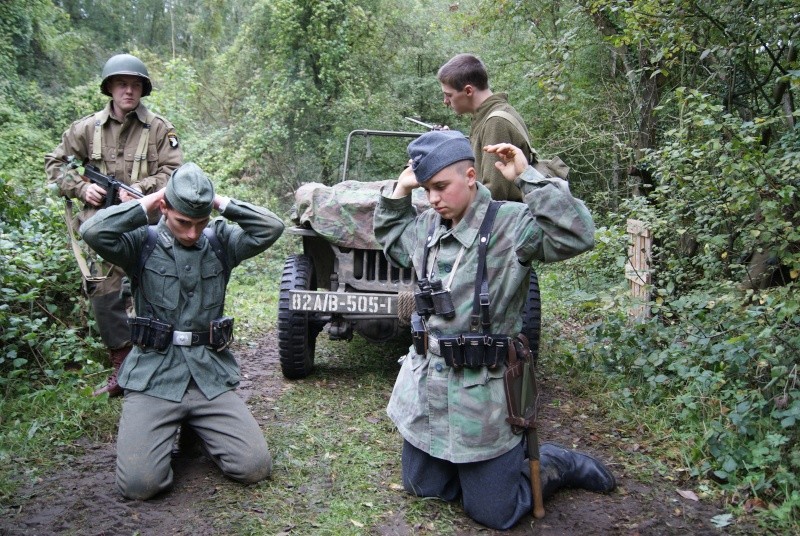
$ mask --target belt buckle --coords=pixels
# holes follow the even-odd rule
[[[179,346],[191,346],[192,342],[193,332],[177,331],[177,330],[173,332],[173,344]]]
[[[429,335],[428,338],[428,350],[435,355],[441,356],[441,351],[439,341],[436,337]]]

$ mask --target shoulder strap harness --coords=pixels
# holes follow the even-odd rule
[[[486,265],[487,250],[494,221],[500,207],[504,202],[491,200],[479,231],[479,252],[473,302],[473,310],[470,319],[470,332],[478,333],[479,324],[484,333],[490,333],[491,322],[489,309],[490,301],[488,283],[488,271]]]
[[[491,324],[489,307],[490,301],[488,283],[488,273],[486,265],[487,251],[492,229],[498,210],[504,202],[492,200],[490,202],[480,228],[479,233],[478,263],[473,302],[473,310],[470,320],[470,331],[477,333],[482,326],[484,333],[489,333]],[[425,248],[423,254],[423,276],[427,278],[427,265],[434,232],[441,218],[437,216],[431,224],[427,235]]]
[[[156,225],[148,225],[146,238],[139,260],[134,278],[132,282],[134,286],[138,285],[147,261],[153,252],[157,244],[158,236],[156,229]],[[207,227],[202,231],[213,251],[222,265],[225,276],[226,285],[229,281],[231,270],[227,261],[227,254],[213,227]]]
[[[143,125],[143,130],[140,136],[131,171],[130,184],[136,183],[144,167],[146,174],[147,156],[147,150],[150,134],[152,124],[156,117],[154,113],[148,110],[146,121]],[[95,125],[91,160],[100,162],[100,168],[102,173],[108,173],[102,155],[102,124],[95,114]]]

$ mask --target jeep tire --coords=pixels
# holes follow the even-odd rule
[[[288,379],[300,379],[309,375],[313,369],[316,338],[323,326],[315,313],[290,310],[290,290],[316,290],[316,284],[313,264],[310,257],[305,255],[292,255],[286,258],[281,280],[278,310],[278,339],[280,363],[283,375]]]
[[[541,325],[541,301],[538,280],[538,276],[532,268],[529,283],[529,289],[524,308],[523,317],[522,333],[528,338],[530,347],[534,361],[538,360]]]

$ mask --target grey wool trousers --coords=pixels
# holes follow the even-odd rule
[[[190,426],[202,441],[205,452],[229,478],[245,483],[253,483],[268,477],[272,468],[272,459],[262,431],[242,399],[232,389],[209,401],[192,381],[180,402],[169,401],[133,391],[125,391],[117,441],[117,463],[116,482],[120,493],[127,498],[145,500],[171,487],[173,479],[171,463],[173,446],[179,426]]]

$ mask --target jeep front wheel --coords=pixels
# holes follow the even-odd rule
[[[534,360],[538,360],[541,326],[541,306],[540,293],[538,281],[538,276],[535,271],[531,269],[528,294],[526,300],[523,317],[522,333],[528,338],[530,347]]]
[[[278,330],[279,354],[282,372],[287,379],[300,379],[309,375],[313,369],[316,337],[322,329],[315,313],[290,310],[290,290],[316,290],[316,285],[313,264],[309,256],[303,255],[291,255],[286,259],[281,280],[278,310]]]

